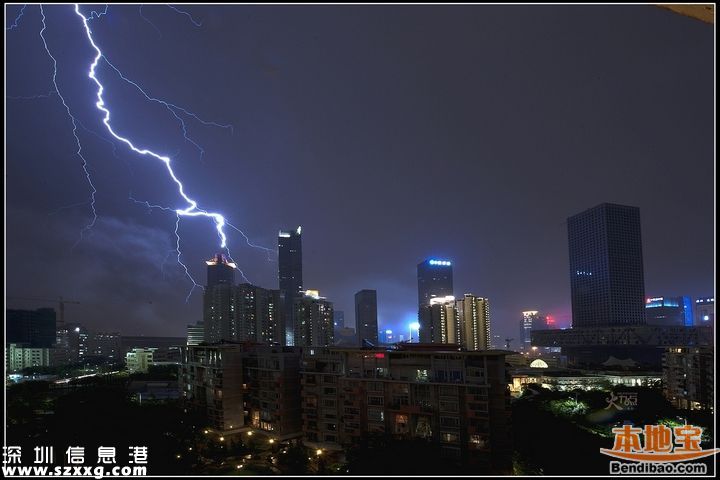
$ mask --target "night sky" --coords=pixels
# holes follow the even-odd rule
[[[456,296],[467,292],[490,298],[493,334],[517,338],[521,310],[534,309],[553,314],[562,327],[571,323],[566,218],[605,201],[633,205],[641,210],[646,289],[647,295],[705,295],[714,293],[714,65],[713,26],[652,6],[394,6],[182,6],[195,19],[164,6],[114,6],[90,23],[96,41],[109,60],[150,95],[187,108],[205,120],[234,125],[234,131],[202,124],[185,116],[189,135],[205,152],[185,140],[177,120],[161,105],[149,102],[103,62],[98,69],[115,130],[140,145],[171,156],[187,191],[205,209],[221,212],[256,244],[276,249],[278,230],[303,226],[304,284],[325,296],[354,323],[354,292],[366,288],[378,290],[379,326],[405,333],[417,310],[416,264],[430,256],[453,260]],[[184,301],[193,284],[175,258],[174,214],[136,204],[128,197],[172,207],[185,208],[160,161],[138,155],[110,138],[94,105],[96,89],[87,74],[94,53],[71,6],[46,6],[46,40],[58,64],[57,84],[80,124],[78,132],[96,189],[97,223],[76,243],[90,219],[89,191],[66,111],[57,96],[6,100],[6,295],[73,299],[83,303],[67,307],[67,320],[84,322],[88,328],[132,334],[184,336],[186,325],[202,318],[202,289]],[[42,45],[40,7],[30,4],[14,29],[6,31],[6,96],[31,97],[52,91],[53,64]],[[205,218],[183,218],[180,223],[182,258],[199,284],[205,284],[205,260],[219,250],[213,223]],[[230,251],[251,283],[277,289],[277,256],[249,247],[238,233],[228,229]],[[8,306],[33,308],[54,305],[8,299]],[[6,28],[12,24],[21,6],[6,6]]]

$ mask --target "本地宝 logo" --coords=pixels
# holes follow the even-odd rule
[[[664,425],[647,425],[643,428],[634,427],[630,425],[625,425],[611,430],[615,437],[613,449],[600,449],[600,453],[620,459],[641,462],[676,462],[692,460],[716,454],[720,449],[702,449],[700,445],[703,428],[691,425],[684,425],[672,428]],[[641,443],[641,433],[644,438],[644,444]]]

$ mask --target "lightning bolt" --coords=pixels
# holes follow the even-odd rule
[[[182,117],[178,115],[178,111],[188,116],[193,118],[203,125],[216,127],[230,130],[234,135],[234,129],[233,125],[227,124],[221,124],[216,122],[204,120],[195,114],[180,106],[151,96],[141,87],[135,82],[129,79],[113,64],[108,60],[106,56],[102,56],[105,63],[113,69],[123,81],[133,86],[148,100],[162,105],[176,118],[180,125],[183,132],[184,139],[193,145],[200,153],[201,160],[206,151],[196,141],[189,137],[187,127]]]
[[[13,29],[18,27],[20,19],[24,15],[24,11],[28,4],[24,4],[21,9],[19,13],[15,19],[13,24],[5,30],[8,31],[13,30]]]
[[[157,31],[160,39],[162,38],[162,33],[158,27],[146,17],[144,15],[142,10],[144,5],[145,4],[140,4],[139,9],[139,15]]]
[[[188,12],[184,11],[181,10],[173,6],[174,5],[167,4],[168,7],[179,13],[187,16],[190,20],[196,27],[200,27],[202,26],[202,22],[197,22]]]
[[[135,145],[131,139],[118,133],[111,124],[111,112],[103,96],[105,88],[96,73],[101,59],[117,73],[122,80],[133,86],[149,101],[163,105],[179,122],[185,139],[197,148],[202,158],[204,150],[197,142],[190,137],[183,116],[194,119],[203,125],[229,129],[233,134],[233,126],[205,120],[183,107],[150,95],[136,82],[128,78],[114,65],[106,57],[94,39],[90,24],[91,20],[100,18],[108,13],[108,5],[101,11],[93,9],[87,17],[80,12],[79,4],[74,4],[74,10],[81,20],[89,43],[96,53],[89,67],[88,76],[97,86],[95,107],[102,113],[102,121],[110,135],[111,139],[107,139],[82,125],[73,114],[59,88],[57,81],[58,66],[45,38],[46,18],[42,4],[40,8],[42,20],[42,27],[40,34],[45,50],[53,63],[53,71],[52,82],[55,89],[48,94],[25,97],[9,97],[7,98],[26,99],[48,98],[53,95],[59,96],[72,125],[72,132],[77,148],[76,154],[82,160],[83,170],[91,190],[90,202],[84,202],[62,207],[57,211],[77,206],[90,204],[93,219],[81,230],[80,237],[73,247],[81,241],[85,232],[91,229],[96,223],[97,213],[95,206],[95,197],[97,190],[92,181],[87,160],[83,153],[83,148],[78,132],[79,127],[113,146],[113,155],[117,158],[115,143],[112,139],[124,144],[137,154],[162,161],[170,178],[177,188],[177,192],[186,204],[185,208],[171,208],[129,198],[134,202],[145,205],[150,209],[156,208],[173,213],[175,217],[175,249],[170,251],[176,253],[177,261],[182,267],[192,286],[186,298],[187,302],[196,287],[204,288],[197,283],[182,260],[179,229],[181,217],[206,217],[212,221],[218,236],[220,247],[227,252],[228,258],[235,263],[228,248],[225,227],[229,227],[241,234],[248,246],[265,251],[269,258],[277,251],[252,243],[245,233],[236,226],[228,222],[222,214],[201,208],[196,200],[187,195],[185,187],[173,169],[171,156],[158,153],[146,148]],[[187,16],[196,27],[202,26],[190,14],[170,5],[166,5],[177,12]],[[9,29],[16,28],[25,10],[24,5],[14,23]],[[238,270],[242,277],[249,282],[247,277],[239,267]]]
[[[221,249],[227,247],[227,237],[224,230],[225,224],[225,217],[219,213],[212,212],[199,208],[197,202],[186,194],[184,186],[173,170],[171,158],[157,153],[147,148],[139,148],[129,139],[118,134],[113,128],[110,122],[111,116],[110,110],[106,108],[103,96],[104,87],[96,75],[96,70],[100,59],[104,57],[102,52],[94,40],[88,19],[80,12],[79,4],[75,4],[75,12],[81,19],[89,42],[96,54],[88,72],[88,76],[97,86],[96,101],[95,105],[104,115],[102,121],[111,135],[117,140],[125,144],[132,150],[138,154],[151,157],[163,162],[170,177],[177,187],[178,193],[188,205],[185,209],[175,209],[175,213],[179,216],[185,216],[194,217],[201,216],[212,219],[219,237]]]
[[[90,222],[81,229],[79,238],[72,247],[74,249],[83,238],[85,232],[90,230],[95,224],[97,219],[97,213],[95,205],[97,190],[92,181],[90,173],[88,169],[88,163],[82,152],[82,145],[77,132],[77,122],[59,89],[57,82],[57,63],[48,46],[44,33],[46,29],[46,19],[42,5],[40,5],[42,28],[39,33],[48,56],[52,59],[53,65],[53,73],[52,80],[54,88],[54,93],[57,94],[61,101],[73,126],[72,133],[75,139],[77,147],[76,155],[82,160],[82,167],[91,190],[90,201],[90,206],[92,214],[92,218]]]

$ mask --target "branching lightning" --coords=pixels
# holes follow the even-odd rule
[[[94,226],[98,217],[95,205],[97,190],[93,182],[78,131],[79,127],[113,146],[113,155],[117,158],[116,141],[124,144],[131,150],[139,155],[161,161],[185,204],[184,208],[172,208],[130,198],[135,203],[144,205],[149,209],[158,209],[175,214],[175,249],[169,251],[168,255],[174,251],[178,262],[193,285],[186,298],[188,301],[196,287],[204,288],[197,283],[182,260],[179,229],[181,217],[206,217],[213,222],[219,241],[220,247],[226,251],[228,257],[235,263],[230,254],[225,227],[229,227],[241,234],[248,246],[265,251],[269,260],[276,251],[253,243],[241,229],[227,221],[222,214],[201,208],[196,200],[186,193],[186,188],[174,171],[171,156],[157,153],[148,148],[138,146],[128,137],[122,135],[112,127],[110,106],[106,104],[104,96],[105,87],[98,77],[98,67],[102,60],[125,82],[137,89],[147,100],[164,106],[180,124],[184,139],[198,150],[202,159],[205,152],[202,146],[189,135],[185,118],[193,119],[203,125],[227,129],[234,133],[233,126],[206,120],[183,107],[151,95],[136,82],[125,76],[115,65],[110,62],[94,39],[90,24],[91,20],[100,18],[108,13],[109,6],[105,6],[104,10],[92,10],[87,17],[80,10],[79,4],[74,4],[74,12],[81,19],[87,39],[95,54],[87,72],[88,76],[97,86],[95,106],[102,114],[102,122],[111,136],[106,138],[84,126],[73,114],[57,83],[58,64],[48,45],[45,33],[47,28],[45,12],[40,4],[42,23],[40,34],[45,50],[52,61],[53,67],[52,82],[54,89],[47,94],[24,97],[7,97],[13,99],[33,99],[48,98],[57,94],[63,105],[72,125],[72,133],[77,147],[76,154],[82,161],[82,167],[91,190],[90,200],[63,207],[52,214],[64,209],[90,204],[93,219],[80,231],[80,237],[73,248],[82,240],[84,234]],[[195,20],[190,14],[171,5],[166,6],[188,18],[197,28],[203,24]],[[11,30],[17,27],[27,5],[23,5],[13,24],[5,30]],[[156,28],[142,13],[142,4],[139,14]],[[242,270],[238,269],[245,281],[249,281]],[[164,272],[164,264],[167,259],[167,255],[160,270]]]
[[[139,15],[148,23],[158,32],[159,38],[162,38],[162,33],[158,27],[144,15],[142,10],[144,5],[140,3],[139,8]]]
[[[204,120],[195,114],[182,107],[164,100],[153,97],[146,93],[146,91],[135,82],[129,79],[103,55],[104,62],[113,69],[123,81],[133,86],[148,100],[162,105],[176,118],[180,125],[183,132],[184,139],[193,145],[200,153],[201,159],[204,155],[205,151],[196,141],[189,137],[186,125],[182,117],[178,115],[178,111],[196,120],[200,123],[206,126],[212,126],[229,130],[234,134],[234,129],[233,125],[227,124],[221,124],[216,122]]]
[[[20,19],[24,15],[24,11],[28,4],[24,4],[21,9],[18,15],[11,26],[6,28],[6,31],[14,30],[13,29],[18,27]]]
[[[173,6],[174,5],[167,4],[168,7],[179,13],[187,16],[190,20],[196,27],[201,27],[203,22],[199,22],[194,19],[188,12],[184,11],[181,10]]]
[[[79,137],[77,133],[77,122],[59,89],[57,82],[57,62],[55,58],[51,53],[44,35],[46,28],[46,19],[42,5],[40,5],[42,27],[40,34],[45,50],[52,60],[53,64],[53,74],[52,79],[55,92],[61,100],[71,121],[73,128],[72,133],[75,139],[76,143],[78,149],[76,153],[82,160],[82,167],[91,190],[90,201],[90,206],[92,214],[92,219],[80,232],[80,236],[73,246],[73,249],[82,239],[85,232],[90,230],[95,224],[97,220],[97,213],[95,205],[97,190],[92,181],[90,173],[88,169],[88,164],[82,152],[82,145]]]

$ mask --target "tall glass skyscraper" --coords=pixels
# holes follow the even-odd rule
[[[645,324],[645,302],[640,213],[637,207],[605,203],[568,218],[569,257],[573,328],[588,327],[634,325]]]
[[[429,305],[431,298],[453,296],[453,281],[452,264],[450,261],[431,258],[417,265],[418,285],[418,312],[426,305]]]
[[[303,284],[302,273],[302,252],[301,229],[299,225],[296,230],[288,231],[280,231],[278,235],[278,256],[280,301],[285,333],[285,345],[294,345],[295,320],[294,299],[302,297]]]

